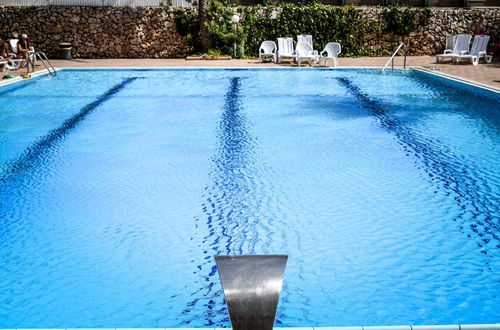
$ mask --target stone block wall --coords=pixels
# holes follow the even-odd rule
[[[16,7],[6,6],[0,8],[0,38],[8,38],[12,32],[25,33],[29,35],[32,44],[38,50],[46,52],[49,57],[57,56],[58,42],[70,42],[74,48],[74,56],[85,58],[167,58],[184,57],[191,51],[184,38],[177,33],[174,21],[174,10],[167,7],[74,7],[60,6]]]
[[[75,57],[90,58],[173,58],[185,56],[192,50],[183,37],[177,33],[174,21],[174,9],[166,7],[64,7],[58,6],[16,7],[6,6],[0,8],[0,38],[8,38],[12,32],[27,33],[36,49],[44,51],[52,58],[58,55],[58,42],[69,42],[73,45]],[[427,25],[418,27],[405,40],[409,46],[410,55],[432,55],[442,51],[446,34],[472,33],[471,27],[481,13],[485,16],[489,34],[498,41],[500,37],[500,8],[467,9],[449,8],[432,8],[432,15]],[[389,41],[401,39],[401,37],[380,33],[369,38],[369,43],[365,46],[374,50],[384,47],[391,50],[395,43]],[[381,16],[382,7],[357,7],[367,19],[383,23]]]
[[[491,37],[491,41],[495,40],[500,43],[500,8],[463,9],[459,8],[431,8],[432,16],[428,21],[427,25],[417,27],[408,37],[402,38],[398,36],[384,33],[373,36],[368,39],[372,40],[365,46],[375,50],[384,46],[392,50],[396,44],[388,40],[402,40],[408,45],[409,55],[433,55],[443,51],[446,37],[447,35],[462,34],[474,34],[474,24],[482,13],[484,15],[488,33]],[[383,9],[375,7],[366,7],[362,9],[362,15],[368,19],[378,21],[383,24],[381,16]]]

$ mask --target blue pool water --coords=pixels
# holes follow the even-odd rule
[[[226,327],[230,325],[213,256],[232,254],[289,254],[289,259],[276,322],[278,326],[319,326],[494,323],[500,321],[500,95],[414,71],[381,73],[374,70],[284,70],[63,70],[55,77],[44,77],[0,87],[0,328],[96,327]]]

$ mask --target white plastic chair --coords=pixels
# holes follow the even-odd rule
[[[278,63],[281,63],[281,59],[284,58],[291,58],[295,59],[296,57],[293,46],[293,39],[288,37],[284,38],[278,38],[278,48],[277,59]]]
[[[437,54],[436,57],[436,61],[438,64],[439,62],[446,58],[450,58],[453,62],[453,57],[457,55],[460,55],[464,53],[469,51],[469,47],[471,36],[466,34],[460,34],[456,36],[456,41],[452,51],[450,52],[449,50],[445,50],[443,54]]]
[[[312,61],[313,64],[316,64],[318,57],[317,51],[314,51],[309,43],[303,42],[299,42],[296,47],[296,57],[298,66],[301,66],[300,65],[303,60],[307,60]]]
[[[338,64],[338,56],[341,52],[341,46],[339,43],[333,42],[328,42],[323,51],[320,53],[319,62],[320,66],[322,62],[324,59],[324,66],[327,66],[328,60],[333,60],[333,61],[335,68]],[[322,55],[326,52],[326,56]]]
[[[264,41],[263,43],[262,41],[259,51],[259,59],[263,62],[266,57],[272,57],[273,62],[276,63],[277,59],[277,47],[275,42],[273,41]]]
[[[470,52],[464,52],[459,55],[454,55],[453,57],[454,63],[459,64],[463,60],[470,60],[473,65],[477,65],[481,57],[485,58],[486,63],[491,63],[492,59],[492,55],[487,55],[486,51],[490,37],[485,35],[475,35],[472,46]]]
[[[312,35],[300,34],[302,35],[297,35],[297,42],[305,42],[309,44],[310,44],[311,48],[313,48],[314,50],[312,39]]]

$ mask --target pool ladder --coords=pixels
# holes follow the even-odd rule
[[[394,58],[403,46],[403,51],[404,61],[403,68],[406,69],[407,47],[406,49],[404,42],[401,42],[394,52],[391,57],[385,65],[382,70],[382,72],[386,69],[390,62],[391,64],[391,69],[394,70]]]
[[[57,73],[55,69],[47,57],[45,53],[41,52],[35,52],[34,56],[36,61],[37,57],[40,60],[47,70],[50,76],[54,76],[58,74]]]

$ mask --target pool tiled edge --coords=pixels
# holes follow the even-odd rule
[[[18,76],[14,78],[8,79],[0,79],[0,86],[4,86],[21,81],[28,81],[36,77],[48,74],[48,72],[46,69],[42,69],[44,70],[41,70],[30,73],[31,77],[31,78],[24,79],[21,75]],[[56,71],[60,71],[60,69],[56,69]]]
[[[430,69],[418,66],[413,67],[413,69],[444,79],[455,81],[460,83],[477,87],[496,93],[500,93],[500,89],[496,88],[496,87],[473,80],[443,72],[439,71],[435,71]]]
[[[386,326],[361,326],[339,327],[274,327],[274,329],[281,330],[500,330],[500,324],[467,324],[463,325],[408,325]],[[0,329],[1,330],[193,330],[202,329],[209,330],[230,329],[232,328],[27,328],[5,329]]]

